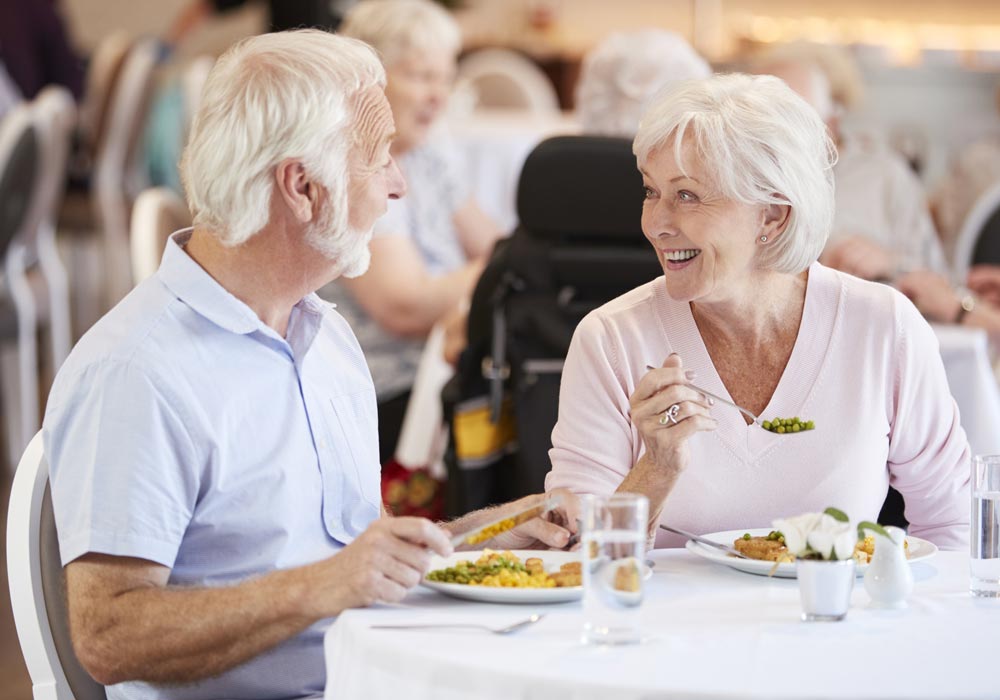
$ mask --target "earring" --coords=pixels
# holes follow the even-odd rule
[[[768,240],[766,235],[761,235],[759,240],[760,240],[761,243],[766,243],[767,241]]]

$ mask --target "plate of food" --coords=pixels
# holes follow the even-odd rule
[[[793,557],[788,554],[779,533],[766,529],[748,529],[709,533],[702,537],[735,548],[751,558],[742,559],[705,545],[690,540],[685,544],[688,551],[709,560],[752,574],[785,578],[796,578],[796,570]],[[907,535],[905,549],[910,563],[930,558],[938,552],[937,546],[927,540]],[[869,535],[856,546],[854,555],[857,562],[856,575],[862,575],[867,568],[874,550],[875,540]]]
[[[581,554],[576,552],[533,550],[495,551],[487,549],[480,551],[457,552],[446,558],[433,557],[429,573],[422,580],[422,586],[450,596],[482,602],[520,604],[555,603],[579,600],[582,594]]]

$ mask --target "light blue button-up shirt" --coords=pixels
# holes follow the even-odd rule
[[[342,317],[313,294],[295,305],[285,339],[260,321],[253,311],[212,279],[184,250],[189,230],[172,236],[157,274],[141,284],[82,338],[59,373],[47,405],[43,432],[63,564],[89,552],[143,558],[171,568],[171,585],[223,586],[263,573],[313,562],[335,554],[381,514],[375,393],[358,341]],[[318,625],[224,675],[192,685],[163,687],[130,682],[108,688],[109,698],[226,699],[287,698],[322,694],[325,681],[322,635],[325,624]]]

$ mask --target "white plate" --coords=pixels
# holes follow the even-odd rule
[[[689,540],[686,544],[688,551],[711,561],[717,562],[748,573],[768,576],[774,567],[774,562],[749,559],[741,559],[727,554],[720,550]],[[934,556],[938,551],[937,546],[927,540],[907,535],[909,550],[908,561],[912,563]],[[772,530],[759,528],[727,531],[707,534],[703,536],[713,541],[730,546],[738,538],[748,533],[752,536],[765,536]],[[795,563],[780,563],[772,576],[782,578],[796,578]],[[856,575],[862,575],[867,569],[869,564],[856,566]]]
[[[482,602],[518,604],[555,603],[579,600],[582,596],[582,586],[547,588],[513,588],[478,586],[430,581],[425,578],[421,583],[425,587],[454,597]],[[533,557],[541,558],[547,572],[556,572],[562,564],[580,560],[580,552],[573,552],[534,550],[513,550],[513,554],[523,561]],[[430,571],[453,566],[461,560],[476,561],[481,555],[482,551],[457,552],[446,558],[436,556],[432,558]]]

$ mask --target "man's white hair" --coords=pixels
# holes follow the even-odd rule
[[[429,0],[366,0],[357,4],[346,16],[339,29],[341,35],[361,40],[375,48],[385,65],[389,66],[410,51],[422,52],[441,49],[457,55],[461,47],[461,34],[459,26],[452,16],[438,4]]]
[[[288,158],[300,158],[307,172],[327,187],[333,232],[346,231],[348,215],[347,193],[349,157],[355,145],[356,100],[368,89],[385,86],[385,71],[372,49],[361,42],[317,30],[300,30],[255,36],[235,44],[216,63],[208,77],[181,164],[181,175],[195,224],[213,231],[225,245],[238,246],[264,227],[268,220],[276,165]]]
[[[706,77],[712,74],[710,66],[682,37],[672,32],[656,29],[612,34],[585,56],[577,88],[576,99],[578,118],[585,133],[630,138],[634,136],[643,111],[654,96],[668,85],[682,80]]]
[[[790,216],[784,232],[761,250],[761,263],[765,268],[788,273],[800,273],[819,257],[832,225],[834,206],[834,185],[832,167],[836,160],[836,150],[818,113],[782,81],[774,77],[731,74],[680,83],[658,96],[643,117],[632,148],[641,166],[653,151],[672,141],[675,159],[683,173],[682,144],[686,141],[692,144],[723,196],[749,204],[778,204],[791,206]]]

